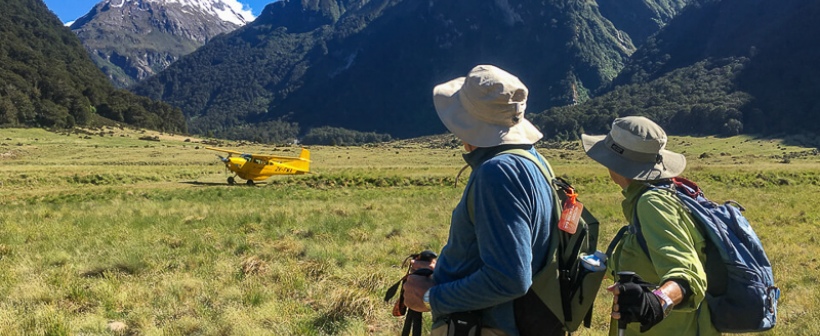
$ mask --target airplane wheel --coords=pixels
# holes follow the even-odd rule
[[[253,186],[255,185],[253,180],[247,180],[246,184],[249,186]]]
[[[228,177],[227,179],[227,183],[230,185],[234,185],[236,182],[234,177]]]

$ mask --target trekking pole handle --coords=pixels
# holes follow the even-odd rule
[[[437,254],[434,252],[430,250],[425,250],[418,254],[417,260],[429,262],[437,258]]]
[[[621,284],[630,283],[634,281],[635,272],[629,271],[622,271],[617,273],[619,278],[617,282]],[[618,336],[624,336],[625,332],[628,322],[624,320],[624,316],[622,314],[621,317],[618,321]]]

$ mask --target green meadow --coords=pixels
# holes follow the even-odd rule
[[[0,335],[398,335],[404,319],[391,316],[392,304],[383,301],[385,291],[405,273],[402,263],[408,255],[428,248],[438,252],[447,241],[450,212],[459,200],[469,169],[456,180],[463,163],[460,143],[448,135],[359,147],[311,147],[312,175],[275,177],[254,187],[227,185],[224,167],[198,138],[117,128],[57,132],[34,129],[0,129]],[[736,200],[747,208],[746,214],[765,246],[782,292],[777,327],[762,335],[820,335],[820,209],[820,158],[816,149],[820,139],[805,135],[782,139],[742,136],[729,138],[701,137],[672,137],[668,148],[685,153],[689,162],[685,176],[699,183],[713,201]],[[606,170],[585,157],[578,142],[538,145],[558,173],[576,186],[585,204],[602,222],[602,249],[625,221],[620,211],[621,192],[609,179]],[[611,297],[600,290],[591,329],[582,330],[578,335],[606,335]],[[215,146],[246,152],[297,156],[299,147],[223,142]],[[140,140],[155,135],[159,141]]]

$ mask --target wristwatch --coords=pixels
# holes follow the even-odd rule
[[[423,303],[425,307],[429,310],[431,310],[430,299],[430,290],[428,289],[423,295]]]
[[[659,301],[661,301],[664,318],[667,317],[672,310],[674,305],[673,301],[661,290],[657,289],[652,292],[661,300]]]

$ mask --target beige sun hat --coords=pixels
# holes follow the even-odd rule
[[[651,181],[679,176],[685,168],[687,159],[682,155],[665,149],[667,142],[667,135],[661,127],[645,117],[631,116],[614,119],[610,132],[604,136],[593,136],[582,134],[582,142],[587,155],[596,161],[620,175],[630,179],[642,181]]]
[[[543,137],[536,127],[524,118],[528,89],[518,78],[501,69],[491,65],[479,65],[472,69],[466,77],[461,77],[436,86],[433,91],[434,104],[439,117],[447,128],[462,141],[477,147],[491,147],[504,144],[533,144]]]

